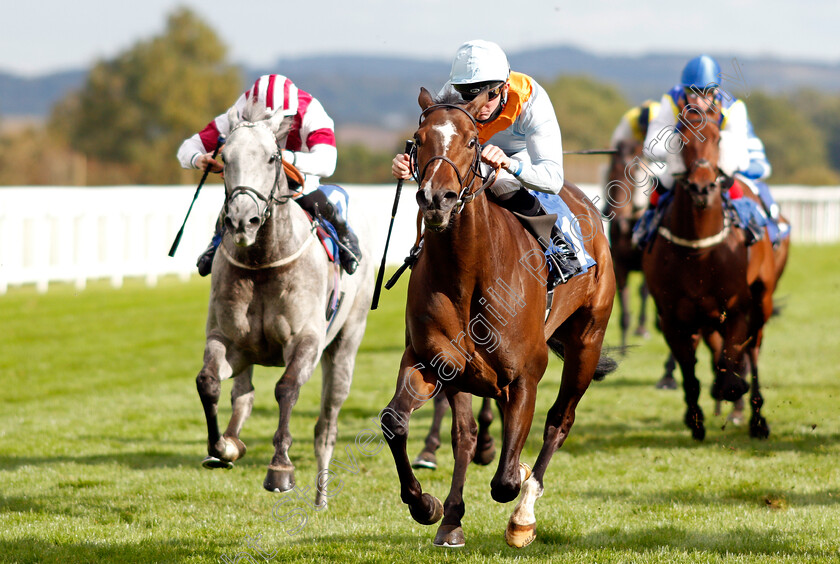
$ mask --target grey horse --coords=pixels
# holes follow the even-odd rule
[[[295,487],[294,467],[288,453],[292,440],[289,423],[301,386],[309,380],[320,360],[323,374],[320,414],[315,427],[315,451],[319,474],[327,469],[336,443],[338,413],[349,392],[357,351],[363,336],[373,291],[373,268],[365,222],[354,221],[364,255],[355,275],[341,277],[339,292],[343,294],[337,314],[328,322],[327,313],[336,273],[303,210],[294,202],[282,165],[278,148],[283,145],[293,119],[278,112],[268,119],[251,121],[247,111],[241,119],[233,110],[229,115],[233,127],[222,152],[225,164],[225,234],[214,259],[203,366],[196,379],[208,427],[208,456],[202,464],[209,468],[229,468],[247,452],[239,434],[253,407],[254,389],[251,382],[254,365],[286,367],[274,389],[279,408],[279,424],[273,439],[275,449],[263,486],[274,493],[288,491]],[[217,418],[217,407],[221,392],[221,382],[233,377],[231,396],[232,414],[226,431],[220,435]],[[326,504],[324,494],[318,490],[315,503]]]

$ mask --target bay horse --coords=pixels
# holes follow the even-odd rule
[[[723,177],[719,169],[720,109],[714,104],[704,111],[683,103],[680,108],[682,122],[690,125],[682,137],[684,144],[680,153],[687,172],[676,176],[673,199],[655,238],[648,246],[643,257],[643,268],[650,292],[656,304],[662,330],[671,351],[681,369],[687,410],[683,419],[697,441],[705,438],[704,415],[698,403],[700,385],[695,373],[696,352],[701,336],[711,350],[715,374],[712,395],[715,400],[737,401],[750,389],[750,436],[757,438],[769,437],[769,427],[761,411],[763,403],[759,385],[758,356],[765,324],[773,312],[773,292],[780,273],[772,246],[767,235],[747,248],[743,230],[735,228],[724,206],[721,184]],[[750,385],[743,379],[748,372],[752,375]]]
[[[284,143],[293,119],[278,112],[268,120],[249,121],[248,107],[241,120],[234,109],[228,114],[232,128],[222,151],[225,167],[224,235],[213,263],[203,367],[195,379],[207,422],[208,454],[202,464],[208,468],[229,468],[247,452],[239,434],[252,409],[254,394],[252,383],[253,366],[286,367],[273,392],[279,407],[279,423],[273,438],[274,451],[263,486],[267,491],[282,492],[295,488],[294,467],[288,453],[293,439],[289,428],[291,413],[302,385],[310,379],[320,359],[323,377],[320,413],[315,428],[315,451],[319,474],[327,470],[336,442],[338,413],[349,392],[357,350],[363,337],[373,289],[373,266],[367,258],[371,254],[364,229],[357,230],[366,253],[355,275],[342,277],[339,290],[344,294],[338,311],[328,324],[327,311],[334,280],[338,280],[337,266],[330,264],[305,212],[295,203],[282,164],[279,148]],[[231,394],[232,413],[226,431],[220,435],[216,414],[223,380],[233,378]],[[315,502],[322,507],[327,500],[319,488]]]
[[[504,533],[508,545],[523,548],[536,538],[535,502],[543,494],[545,473],[553,453],[565,442],[575,418],[575,409],[594,376],[599,378],[616,367],[613,361],[601,357],[601,348],[614,300],[615,284],[608,243],[602,229],[594,229],[584,246],[598,264],[554,290],[554,306],[546,318],[546,267],[542,248],[514,216],[482,195],[489,182],[480,182],[480,147],[475,117],[489,98],[486,90],[466,105],[455,97],[435,100],[425,88],[420,91],[421,123],[415,134],[417,191],[416,198],[426,229],[423,249],[409,279],[406,309],[406,347],[400,363],[395,394],[379,418],[396,465],[401,487],[401,498],[417,523],[431,525],[441,520],[433,544],[444,547],[463,546],[466,539],[460,522],[465,512],[463,493],[467,468],[477,449],[477,429],[471,406],[472,395],[496,399],[502,414],[502,439],[498,467],[491,482],[491,498],[503,504],[522,494]],[[422,490],[405,452],[410,414],[442,391],[452,407],[452,443],[455,462],[450,492],[444,503]],[[562,380],[557,398],[547,414],[542,448],[532,470],[519,459],[534,417],[537,386],[547,367],[549,347],[564,354]],[[582,223],[599,226],[600,216],[577,187],[566,182],[560,194]],[[528,258],[542,257],[537,269]]]
[[[632,243],[632,231],[642,209],[635,204],[636,194],[642,187],[638,187],[628,175],[628,169],[636,158],[642,158],[642,143],[626,140],[618,143],[611,157],[607,176],[606,201],[604,216],[609,219],[609,237],[620,309],[621,348],[626,351],[628,334],[631,326],[630,293],[628,278],[631,271],[641,272],[642,251]],[[649,336],[646,326],[646,308],[648,293],[646,285],[642,282],[639,287],[641,302],[636,335],[645,337]]]

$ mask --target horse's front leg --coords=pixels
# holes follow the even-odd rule
[[[520,499],[511,516],[505,532],[505,539],[510,546],[519,548],[529,545],[536,537],[536,519],[534,511],[535,502],[544,494],[544,477],[549,463],[555,451],[563,445],[574,422],[576,407],[591,382],[598,364],[604,334],[603,330],[586,329],[588,323],[579,322],[572,327],[570,336],[565,342],[565,353],[561,384],[557,398],[547,414],[542,447],[535,463],[533,473],[523,481]],[[604,319],[604,328],[608,320]]]
[[[286,357],[288,361],[286,370],[275,386],[275,398],[279,407],[279,423],[273,439],[275,452],[268,467],[267,474],[263,485],[266,490],[274,492],[286,492],[295,487],[294,467],[288,455],[292,442],[292,436],[289,428],[292,410],[298,399],[301,386],[309,380],[320,357],[321,341],[314,335],[301,337],[291,348]]]
[[[380,414],[380,420],[384,436],[393,455],[401,487],[401,500],[408,505],[412,516],[419,524],[430,525],[436,523],[443,515],[443,507],[440,501],[432,495],[423,493],[421,485],[414,475],[406,450],[408,431],[408,424],[411,413],[440,392],[441,388],[434,372],[420,364],[410,349],[406,349],[401,362],[396,392],[386,408]]]
[[[465,538],[461,525],[461,520],[465,512],[465,508],[463,500],[463,489],[465,482],[467,469],[475,454],[477,442],[477,427],[472,412],[472,395],[465,393],[446,390],[452,409],[453,419],[451,432],[453,452],[455,461],[450,491],[444,503],[444,515],[434,540],[435,546],[448,547],[459,547],[465,545]]]
[[[723,327],[723,342],[721,354],[716,361],[715,377],[711,391],[712,397],[717,400],[725,400],[734,402],[743,396],[751,388],[746,380],[744,370],[747,364],[746,360],[747,346],[754,336],[750,335],[748,321],[745,314],[737,312],[730,312]]]
[[[247,417],[243,403],[248,404],[247,397],[238,403],[234,397],[239,389],[237,381],[245,380],[250,388],[250,365],[247,365],[238,352],[225,341],[215,336],[207,339],[204,355],[204,364],[196,379],[196,385],[203,407],[207,424],[208,440],[208,455],[201,464],[207,468],[231,468],[235,460],[245,455],[245,446],[238,438],[242,423]],[[221,393],[221,382],[233,376],[237,371],[241,372],[236,377],[232,394],[232,403],[234,410],[229,426],[223,437],[220,433],[218,423],[218,404]],[[250,414],[250,403],[247,410]],[[251,403],[254,398],[251,393]]]
[[[663,319],[663,332],[665,336],[673,357],[679,365],[683,378],[684,399],[687,407],[683,422],[691,430],[694,440],[704,440],[705,434],[704,415],[699,405],[700,383],[696,376],[696,349],[699,344],[699,336],[689,329],[685,329],[679,321],[667,322]]]
[[[530,467],[520,463],[519,459],[531,426],[535,408],[537,379],[529,373],[516,379],[509,385],[507,397],[500,401],[503,423],[503,436],[501,452],[496,473],[491,481],[491,497],[497,502],[506,503],[516,498],[519,493],[521,483],[530,473]]]

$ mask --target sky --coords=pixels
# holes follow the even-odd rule
[[[840,63],[840,3],[836,0],[709,0],[698,2],[652,0],[643,2],[610,1],[446,0],[319,0],[297,1],[144,0],[132,2],[96,0],[32,0],[25,2],[6,0],[0,10],[4,24],[0,39],[0,71],[32,76],[58,71],[88,68],[98,60],[108,59],[163,31],[167,15],[179,6],[192,7],[219,35],[229,48],[230,61],[253,67],[268,67],[280,58],[339,53],[411,56],[415,58],[449,60],[463,41],[480,38],[496,41],[509,53],[537,47],[572,45],[600,54],[691,53],[709,52],[729,56],[768,55],[785,59],[803,59],[832,63]]]

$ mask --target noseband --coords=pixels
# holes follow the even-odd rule
[[[480,167],[481,145],[478,141],[478,127],[475,118],[464,108],[455,104],[442,103],[429,106],[420,114],[419,125],[423,123],[429,114],[438,109],[453,109],[463,112],[470,120],[475,130],[475,137],[476,141],[472,161],[466,175],[463,176],[455,163],[444,155],[434,155],[425,164],[421,173],[417,159],[417,145],[413,144],[409,157],[412,174],[419,188],[431,162],[440,160],[450,165],[454,170],[458,180],[460,192],[455,207],[455,213],[460,213],[464,206],[473,200],[482,192],[495,182],[498,170],[494,170],[492,174],[486,177],[481,174]],[[479,189],[465,195],[476,178],[481,178],[485,181]],[[468,176],[472,172],[472,177]],[[465,181],[469,177],[469,182]]]

